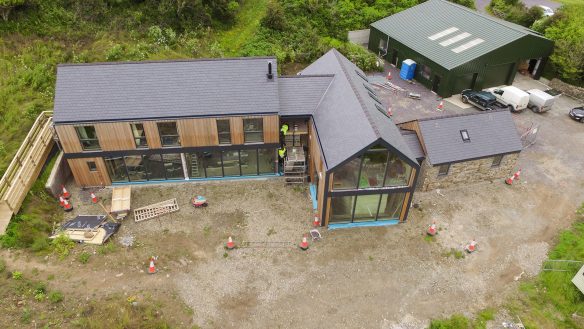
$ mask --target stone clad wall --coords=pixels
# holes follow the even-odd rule
[[[571,85],[564,82],[560,80],[553,78],[549,84],[550,87],[560,91],[565,94],[578,99],[583,100],[584,100],[584,88]]]
[[[516,165],[519,153],[509,154],[504,156],[499,167],[491,167],[493,159],[493,157],[451,164],[448,175],[442,176],[438,176],[439,166],[433,166],[429,164],[425,159],[423,165],[423,182],[419,187],[421,190],[426,191],[440,188],[443,189],[458,185],[474,183],[480,181],[503,180],[513,173],[517,169]]]

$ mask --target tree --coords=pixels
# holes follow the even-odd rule
[[[284,11],[282,7],[278,1],[273,0],[268,3],[267,8],[266,15],[262,18],[261,23],[264,26],[271,29],[279,31],[283,31],[285,27],[285,20]]]
[[[448,0],[451,2],[467,7],[472,9],[476,9],[475,5],[475,1],[473,0]]]
[[[25,0],[0,0],[0,14],[5,22],[6,21],[8,20],[9,15],[13,8],[23,5],[25,2]]]

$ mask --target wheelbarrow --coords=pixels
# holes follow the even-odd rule
[[[192,205],[196,208],[207,207],[208,205],[208,203],[205,197],[201,196],[197,196],[192,198]]]

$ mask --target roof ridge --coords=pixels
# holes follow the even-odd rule
[[[358,100],[360,105],[363,112],[374,132],[377,138],[381,138],[381,135],[378,129],[373,120],[370,116],[369,112],[367,109],[361,96],[349,75],[343,63],[341,58],[339,57],[340,53],[333,47],[333,53],[339,64],[348,82],[352,89],[354,94]]]
[[[75,67],[79,66],[81,67],[88,66],[115,65],[138,64],[150,64],[173,63],[196,62],[219,61],[224,61],[247,60],[259,60],[264,59],[277,60],[276,56],[259,56],[257,57],[237,57],[215,58],[202,58],[180,59],[155,60],[135,61],[127,61],[105,62],[78,63],[61,63],[56,66],[59,67]]]
[[[300,74],[296,75],[280,75],[279,78],[293,78],[316,77],[333,77],[336,75],[334,74],[313,74],[307,75]]]
[[[403,122],[404,123],[414,121],[430,121],[444,119],[469,116],[476,115],[489,114],[503,112],[507,112],[510,110],[506,109],[496,109],[498,110],[484,111],[478,112],[464,113],[460,113],[447,115],[439,116],[424,118]]]

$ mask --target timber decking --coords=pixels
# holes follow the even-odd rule
[[[52,123],[52,112],[45,111],[41,113],[37,118],[0,181],[0,234],[4,234],[7,227],[13,214],[18,212],[28,192],[35,181],[44,165],[48,155],[54,144],[53,135],[51,127]]]
[[[143,221],[170,213],[178,211],[179,209],[176,199],[172,199],[164,201],[154,204],[150,205],[140,208],[134,210],[134,220],[137,222]]]

